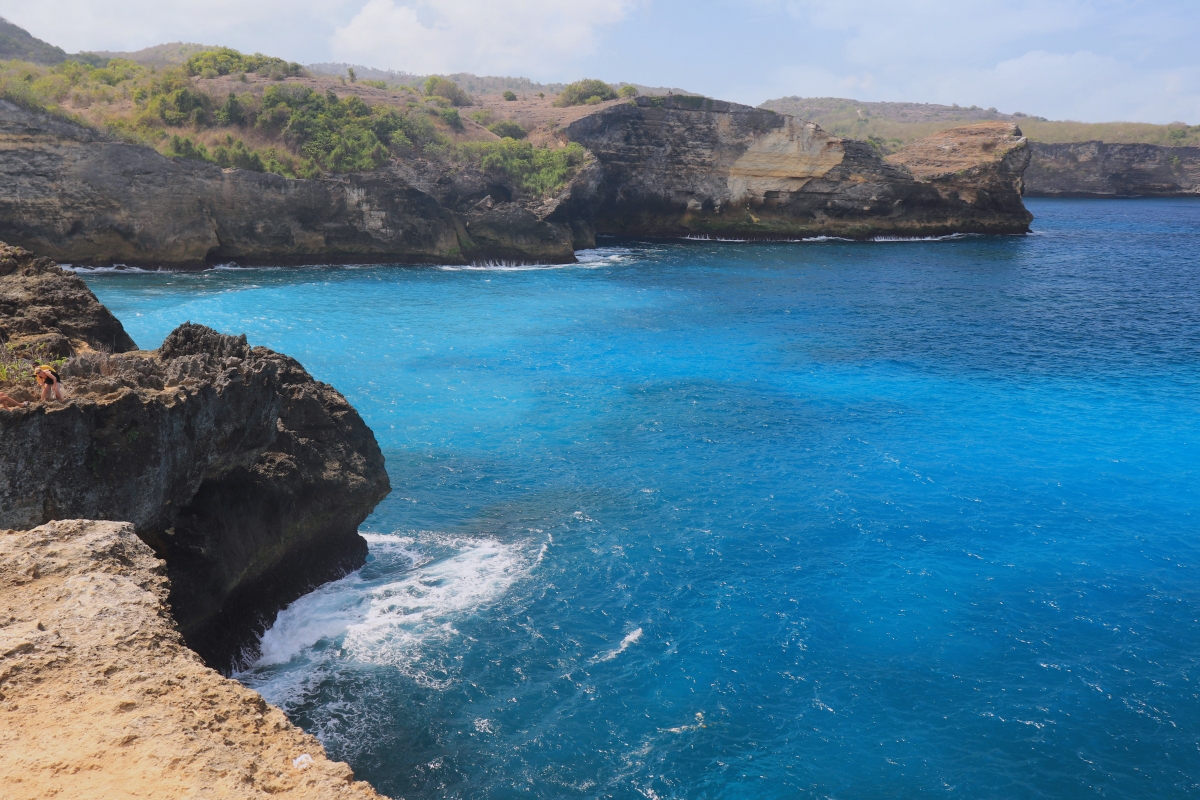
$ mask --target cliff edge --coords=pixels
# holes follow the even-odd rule
[[[204,666],[173,627],[166,605],[168,592],[163,565],[126,522],[56,521],[25,532],[0,531],[0,783],[8,800],[41,800],[45,798],[211,798],[225,800],[271,796],[284,798],[366,800],[379,797],[368,784],[354,781],[349,765],[328,760],[321,745],[254,692]]]
[[[390,489],[383,456],[370,429],[336,389],[313,379],[294,359],[191,323],[176,328],[156,351],[134,351],[126,333],[77,276],[23,250],[0,247],[0,334],[9,338],[9,353],[20,356],[31,342],[52,341],[65,361],[59,371],[68,391],[65,402],[40,403],[26,371],[9,375],[0,388],[30,406],[0,411],[0,528],[28,529],[58,519],[107,519],[134,523],[138,534],[167,563],[173,614],[189,644],[213,666],[229,670],[279,609],[308,591],[363,564],[368,547],[356,529]],[[36,293],[63,298],[64,308],[83,307],[87,313],[74,318],[62,311],[57,319],[37,311],[29,297]]]
[[[699,97],[672,96],[613,101],[561,128],[560,137],[585,145],[595,156],[602,172],[591,206],[596,232],[638,236],[713,236],[766,239],[800,238],[831,235],[862,239],[881,235],[924,236],[959,232],[1023,233],[1032,219],[1021,200],[1021,176],[1029,161],[1028,144],[1015,124],[988,123],[945,131],[886,161],[869,143],[832,136],[815,124],[770,111]]]
[[[1032,143],[1033,160],[1026,175],[1027,192],[1030,196],[1051,197],[1167,197],[1200,195],[1200,147],[1171,147],[1148,144],[1121,144],[1090,141],[1069,143]]]

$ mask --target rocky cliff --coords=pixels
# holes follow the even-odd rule
[[[534,203],[515,201],[512,187],[468,168],[450,171],[419,161],[364,174],[331,176],[317,180],[291,180],[277,175],[219,168],[206,162],[167,158],[148,148],[117,141],[97,131],[0,100],[0,233],[0,238],[65,263],[96,265],[119,263],[155,268],[200,268],[220,263],[262,264],[361,263],[465,263],[481,260],[572,262],[575,247],[591,245],[591,230],[567,220],[559,206],[572,194],[569,186],[559,198]]]
[[[635,100],[613,102],[562,127],[560,136],[587,146],[603,171],[590,207],[597,232],[644,236],[712,235],[751,238],[796,238],[831,235],[861,238],[882,235],[932,235],[956,232],[1015,233],[1027,231],[1032,218],[1021,202],[1021,177],[1029,158],[1027,144],[1014,123],[987,123],[940,133],[936,142],[920,142],[887,161],[867,143],[831,136],[816,125],[770,111],[696,97],[640,97]]]
[[[390,489],[382,455],[371,431],[336,389],[314,380],[293,359],[198,325],[185,324],[170,334],[157,351],[134,351],[126,333],[76,276],[26,252],[3,247],[0,258],[0,332],[7,332],[17,353],[30,337],[52,337],[70,358],[59,371],[68,390],[66,402],[33,403],[27,408],[0,411],[0,528],[27,529],[57,519],[80,518],[128,521],[165,561],[171,578],[171,606],[185,638],[211,664],[227,669],[277,610],[312,588],[363,563],[367,547],[356,528]],[[37,294],[58,299],[58,320],[13,299]],[[18,399],[37,400],[29,384],[10,381],[0,387]],[[89,313],[69,318],[61,309],[82,308]]]
[[[1071,143],[1051,144],[1036,142],[1032,144],[1032,160],[1025,176],[1027,192],[1029,196],[1062,197],[1200,196],[1200,147],[1168,147],[1146,144],[1112,144],[1096,141]]]
[[[165,157],[150,149],[110,139],[92,129],[0,102],[0,237],[63,262],[92,265],[120,263],[150,267],[197,268],[218,263],[275,264],[376,262],[462,263],[475,261],[570,262],[576,249],[593,245],[595,232],[647,236],[710,235],[767,238],[941,234],[955,232],[1025,232],[1031,219],[1020,201],[1021,174],[1029,158],[1026,143],[1013,123],[990,123],[939,134],[939,147],[954,139],[972,143],[954,156],[955,169],[915,170],[904,152],[886,161],[867,143],[831,136],[817,126],[779,113],[701,98],[673,96],[614,102],[568,115],[569,124],[554,129],[552,139],[579,141],[596,156],[556,198],[525,198],[502,180],[469,167],[419,159],[395,160],[378,172],[299,180]],[[922,163],[931,164],[932,147],[918,142]]]
[[[163,564],[125,522],[57,521],[25,532],[0,531],[0,783],[6,800],[41,800],[45,798],[211,798],[221,800],[264,797],[365,800],[379,797],[367,784],[355,781],[348,765],[328,760],[320,743],[291,724],[280,710],[267,705],[257,694],[207,668],[183,643],[168,614]]]

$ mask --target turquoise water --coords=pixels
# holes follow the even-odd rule
[[[88,281],[142,346],[153,347],[181,321],[201,322],[290,354],[347,395],[378,434],[395,489],[365,524],[373,555],[364,569],[293,604],[263,639],[263,659],[241,676],[385,793],[411,798],[1180,797],[1200,793],[1200,491],[1200,201],[1030,201],[1036,233],[1026,237],[968,237],[941,241],[770,245],[613,243],[584,255],[584,265],[557,269],[331,268],[88,275]]]

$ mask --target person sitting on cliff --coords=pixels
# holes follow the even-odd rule
[[[61,384],[56,371],[51,365],[39,365],[34,368],[34,374],[37,382],[41,388],[41,398],[43,402],[48,401],[52,394],[57,400],[62,401],[63,397],[61,388]]]
[[[29,402],[19,402],[6,393],[1,391],[0,392],[0,408],[12,408],[27,407]]]

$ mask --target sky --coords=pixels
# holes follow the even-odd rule
[[[448,72],[523,76],[547,83],[587,77],[668,86],[753,105],[772,98],[794,95],[975,105],[1060,119],[1200,123],[1200,0],[840,0],[266,0],[0,0],[0,15],[70,52],[85,50],[131,50],[171,41],[221,44],[307,63],[336,61],[416,73]]]

